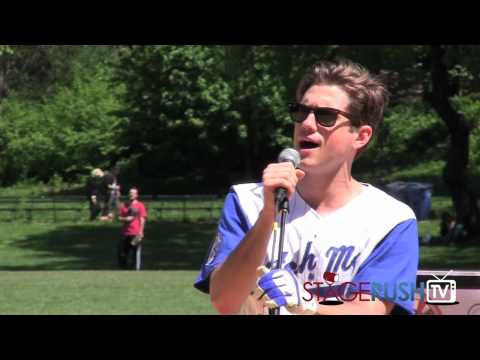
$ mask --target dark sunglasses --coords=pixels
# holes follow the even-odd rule
[[[312,108],[302,104],[298,103],[288,103],[288,110],[293,120],[298,123],[302,123],[308,116],[312,111],[318,124],[325,127],[333,127],[336,123],[339,114],[347,118],[353,122],[353,115],[349,113],[337,109],[326,107]]]

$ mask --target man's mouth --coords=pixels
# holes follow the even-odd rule
[[[318,148],[319,146],[319,144],[313,142],[307,141],[301,141],[300,143],[300,147],[302,150],[305,149],[311,149]]]

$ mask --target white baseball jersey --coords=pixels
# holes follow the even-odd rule
[[[310,207],[297,192],[290,201],[290,210],[286,224],[282,267],[290,265],[301,284],[308,282],[324,282],[324,273],[329,272],[338,274],[335,284],[350,282],[358,283],[363,282],[385,284],[384,289],[376,289],[376,297],[386,299],[409,313],[413,313],[413,300],[393,293],[400,283],[415,284],[418,265],[418,233],[415,215],[409,207],[371,185],[364,184],[364,191],[341,208],[326,216],[321,215]],[[256,222],[263,205],[263,184],[244,184],[234,186],[226,199],[216,238],[212,245],[195,285],[200,291],[209,292],[209,277],[212,271],[221,264],[238,245]],[[278,260],[278,237],[272,232],[265,260],[266,267],[273,266],[272,260]],[[247,314],[266,313],[266,309],[260,308],[253,298],[249,296],[240,313]],[[282,307],[281,314],[289,314]]]

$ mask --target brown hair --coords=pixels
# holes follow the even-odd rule
[[[357,126],[364,125],[370,125],[374,131],[383,122],[384,112],[389,100],[389,93],[383,81],[378,77],[374,76],[366,69],[360,65],[347,60],[343,59],[332,61],[322,61],[312,66],[307,72],[299,84],[296,94],[297,102],[301,101],[308,89],[315,85],[336,85],[346,92],[350,100],[349,109],[346,111],[353,114],[355,119],[353,125]]]

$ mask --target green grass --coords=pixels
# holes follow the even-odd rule
[[[116,248],[120,235],[119,224],[99,223],[91,224],[0,224],[0,289],[0,314],[215,314],[207,296],[192,288],[215,231],[215,225],[206,223],[188,224],[148,222],[144,250],[144,270],[140,272],[117,271]]]
[[[460,270],[473,270],[480,271],[480,247],[477,240],[476,244],[472,244],[465,246],[422,246],[420,250],[421,261],[420,262],[420,269],[437,269]]]
[[[26,271],[33,270],[113,270],[117,269],[116,249],[120,236],[120,223],[106,223],[84,224],[67,223],[63,224],[0,224],[0,270]],[[210,243],[214,237],[216,225],[211,223],[185,223],[159,222],[149,221],[146,226],[146,236],[144,250],[144,269],[149,270],[198,270],[205,257]]]
[[[27,314],[42,315],[186,315],[194,314],[207,315],[216,313],[210,304],[208,296],[200,293],[191,286],[197,274],[193,271],[154,271],[132,272],[95,271],[69,272],[46,272],[0,272],[0,315],[10,314],[21,315]]]

